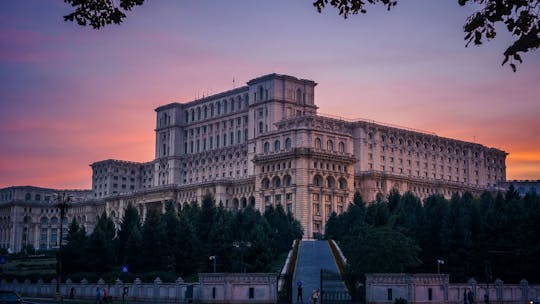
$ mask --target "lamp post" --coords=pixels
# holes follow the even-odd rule
[[[440,265],[444,265],[445,262],[443,261],[445,260],[439,259],[437,261],[437,273],[440,274]]]
[[[209,257],[209,260],[213,261],[213,272],[216,273],[216,263],[217,257],[214,255],[213,255]]]
[[[233,244],[234,247],[238,249],[240,249],[241,257],[241,272],[245,272],[245,269],[243,260],[244,256],[244,252],[243,248],[250,248],[251,246],[251,242],[247,241],[234,241]]]
[[[58,203],[54,206],[60,210],[60,233],[59,246],[59,250],[57,254],[57,271],[56,294],[56,299],[62,303],[62,297],[60,291],[60,287],[62,267],[62,253],[63,231],[63,219],[65,218],[66,212],[70,205],[71,197],[64,192],[56,195],[57,202]]]

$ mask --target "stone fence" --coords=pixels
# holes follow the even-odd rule
[[[461,304],[465,303],[464,297],[470,292],[475,303],[484,303],[484,297],[488,295],[490,304],[496,304],[509,303],[522,304],[529,303],[529,300],[540,298],[540,285],[529,285],[526,280],[522,280],[517,284],[504,284],[502,280],[498,279],[490,283],[480,283],[472,279],[465,283],[449,283],[449,276],[446,274],[391,274],[366,274],[366,303],[371,304],[388,304],[393,303],[396,299],[401,298],[405,299],[408,303],[431,304]]]
[[[111,285],[101,279],[96,283],[90,283],[84,279],[78,284],[68,280],[60,285],[60,290],[63,297],[68,299],[73,288],[74,299],[96,299],[96,288],[106,288],[108,294],[117,303],[121,302],[124,291],[126,291],[125,299],[129,302],[189,303],[193,302],[202,303],[240,303],[244,302],[255,303],[275,303],[277,296],[277,274],[237,273],[223,274],[218,273],[214,274],[199,274],[200,282],[192,283],[185,282],[180,277],[173,283],[164,283],[157,277],[153,283],[144,283],[138,278],[132,283],[125,283],[118,279]],[[36,283],[31,283],[28,279],[21,283],[15,279],[11,283],[4,280],[0,281],[0,290],[14,291],[26,297],[34,297],[53,298],[56,293],[56,280],[46,283],[40,280]]]

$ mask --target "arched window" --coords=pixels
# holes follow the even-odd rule
[[[273,179],[273,182],[272,183],[274,188],[278,188],[281,187],[281,181],[279,177],[275,176]]]
[[[223,112],[225,115],[228,111],[228,104],[226,100],[223,100],[223,104],[224,108]]]
[[[26,201],[30,201],[31,199],[31,194],[30,193],[26,193],[25,198]]]
[[[280,150],[280,141],[278,140],[277,139],[274,143],[274,152],[279,152]]]
[[[191,120],[192,122],[195,121],[195,112],[193,108],[191,111]]]
[[[370,133],[368,133],[368,137],[370,140],[373,139],[373,135],[370,131]]]
[[[259,132],[261,135],[264,131],[264,128],[262,120],[260,123],[259,121]]]
[[[210,117],[213,117],[214,115],[214,104],[211,104],[210,107]]]
[[[259,91],[258,89],[259,93],[258,93],[259,95],[259,100],[262,101],[263,99],[263,90],[262,86],[259,86]]]
[[[218,101],[216,105],[217,113],[217,115],[220,115],[221,113],[221,103]]]
[[[321,144],[321,140],[320,138],[316,138],[315,141],[315,149],[321,149],[322,143]]]
[[[41,198],[40,194],[36,194],[35,196],[35,200],[38,201],[42,200],[41,199]]]
[[[291,176],[289,175],[285,175],[283,179],[284,186],[288,187],[291,186],[292,182],[291,181]]]
[[[266,142],[263,144],[263,151],[264,153],[268,153],[269,151],[269,144],[270,143]]]
[[[231,98],[230,101],[230,111],[233,112],[235,111],[235,104],[233,98]]]
[[[344,142],[339,142],[338,149],[339,147],[339,152],[344,153],[345,151],[345,146]]]
[[[297,89],[296,94],[296,100],[298,103],[302,103],[302,91],[299,89]]]
[[[333,141],[332,140],[328,140],[327,143],[327,150],[329,151],[333,151],[334,149]]]
[[[50,223],[53,225],[57,225],[58,223],[58,219],[57,217],[53,217],[52,219],[51,217]]]
[[[42,225],[46,225],[50,222],[49,221],[47,217],[42,217],[40,221],[40,222]]]
[[[339,183],[339,188],[342,190],[346,190],[347,188],[347,180],[344,178],[340,178]]]
[[[199,106],[197,109],[197,120],[201,120],[201,109]]]
[[[208,116],[208,110],[207,106],[204,106],[203,110],[204,114],[204,115],[205,120]]]
[[[285,143],[285,148],[288,152],[291,148],[291,140],[290,138],[286,138]]]
[[[327,184],[328,188],[335,188],[335,180],[332,176],[328,176],[330,177],[327,177]]]
[[[322,186],[322,177],[319,175],[315,175],[313,179],[313,184],[316,186]]]
[[[264,178],[261,183],[261,187],[264,189],[269,189],[269,182],[268,178]]]
[[[188,123],[189,121],[189,114],[186,110],[185,115],[185,123]]]

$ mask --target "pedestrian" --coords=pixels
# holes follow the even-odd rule
[[[105,288],[103,288],[103,303],[108,303],[108,296],[107,289]]]
[[[463,303],[466,304],[470,304],[468,301],[468,297],[467,290],[464,290],[463,295]]]
[[[96,290],[96,304],[102,304],[102,293],[101,288],[97,287]]]
[[[303,282],[299,281],[297,283],[297,303],[303,304],[302,286],[302,283]]]
[[[318,289],[314,289],[312,293],[312,300],[313,304],[317,304],[318,303],[319,293]]]
[[[467,296],[469,304],[474,304],[474,296],[471,290],[469,290]]]

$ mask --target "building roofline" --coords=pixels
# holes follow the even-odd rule
[[[170,103],[159,107],[154,110],[157,112],[176,107],[184,107],[191,106],[218,99],[231,95],[240,93],[248,90],[250,88],[247,86],[240,87],[229,90],[197,99],[180,103],[176,102]]]
[[[249,85],[252,85],[259,82],[272,79],[288,80],[290,81],[302,83],[307,83],[316,86],[317,84],[316,82],[312,80],[299,78],[292,76],[284,74],[270,73],[272,74],[268,74],[252,79],[246,83]]]

